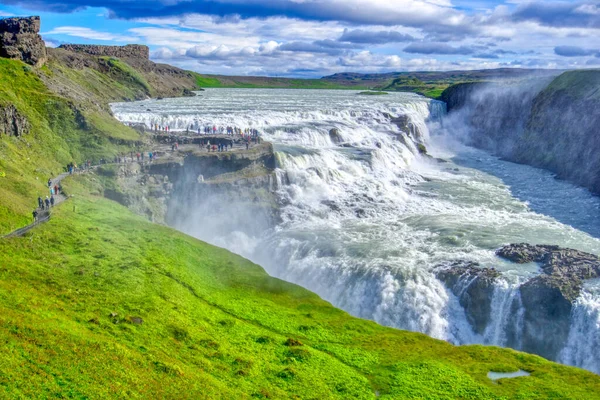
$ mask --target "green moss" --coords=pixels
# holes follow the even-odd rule
[[[600,379],[592,373],[551,363],[538,357],[503,349],[474,346],[456,347],[420,334],[384,328],[372,322],[352,317],[298,286],[269,277],[262,268],[227,251],[209,245],[162,226],[154,225],[112,202],[88,193],[101,191],[102,183],[91,175],[65,181],[65,188],[75,196],[57,208],[51,221],[37,228],[24,237],[0,241],[0,339],[4,345],[1,355],[0,393],[2,397],[187,398],[286,398],[369,399],[426,398],[430,399],[577,398],[599,398]],[[494,383],[486,377],[488,371],[503,365],[532,372],[531,376]]]

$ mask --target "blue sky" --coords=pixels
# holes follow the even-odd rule
[[[154,0],[145,2],[126,0],[82,0],[42,1],[0,0],[0,16],[40,15],[42,19],[42,35],[49,46],[70,43],[119,44],[138,43],[150,46],[152,59],[204,73],[235,75],[256,75],[317,77],[339,72],[373,72],[475,69],[509,67],[536,68],[591,68],[600,66],[600,0],[563,1],[517,0],[278,0]]]

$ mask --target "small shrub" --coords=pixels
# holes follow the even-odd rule
[[[303,345],[299,340],[291,338],[288,338],[284,343],[284,345],[289,347],[298,346],[303,346]]]
[[[175,326],[171,326],[171,332],[173,337],[178,341],[185,341],[189,338],[189,334],[187,330],[187,329],[180,327]]]
[[[281,371],[276,375],[277,377],[285,380],[289,380],[294,378],[297,375],[294,369],[293,369],[289,367]]]
[[[272,342],[272,340],[270,337],[266,336],[260,336],[254,341],[257,343],[262,344],[266,344]]]

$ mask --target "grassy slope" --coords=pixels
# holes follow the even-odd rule
[[[73,162],[80,164],[85,160],[90,159],[95,162],[101,158],[113,158],[117,153],[130,151],[131,147],[139,144],[142,139],[136,131],[123,125],[111,117],[107,103],[113,101],[144,98],[155,94],[155,90],[146,80],[143,75],[121,60],[110,58],[100,58],[92,66],[104,61],[109,69],[105,73],[90,67],[70,68],[59,60],[53,57],[43,69],[35,70],[19,61],[0,59],[0,76],[2,80],[2,89],[0,93],[0,104],[14,104],[20,113],[25,116],[31,126],[31,133],[19,138],[3,136],[0,140],[0,179],[3,188],[0,192],[0,236],[28,223],[38,195],[46,196],[47,192],[46,180],[64,171],[66,164]]]
[[[2,88],[0,95],[0,104],[13,104],[28,121],[31,126],[31,132],[21,137],[11,137],[3,136],[0,140],[0,170],[7,176],[1,177],[2,189],[0,193],[0,235],[22,226],[30,220],[30,213],[35,204],[38,195],[46,196],[47,192],[46,182],[49,177],[55,176],[63,171],[66,164],[73,161],[80,163],[87,158],[97,158],[115,153],[122,147],[139,139],[139,135],[134,131],[117,123],[99,109],[86,109],[73,102],[50,91],[39,78],[34,70],[19,61],[0,59],[0,77],[2,77]],[[45,69],[40,73],[51,74],[51,70]]]
[[[550,96],[558,91],[575,98],[599,100],[600,96],[600,70],[578,70],[565,72],[552,81],[544,91],[539,95],[544,96]]]
[[[588,372],[551,363],[538,357],[503,349],[474,346],[455,347],[419,334],[385,328],[371,322],[353,318],[300,287],[269,277],[261,268],[237,256],[161,226],[153,225],[114,203],[88,193],[99,193],[103,190],[93,176],[68,180],[65,186],[74,197],[56,209],[52,220],[24,237],[0,241],[0,337],[4,351],[0,353],[0,397],[152,398],[289,398],[316,399],[379,398],[475,399],[516,398],[600,398],[600,378]],[[507,371],[521,368],[532,372],[532,376],[493,383],[486,378],[488,370]],[[289,346],[289,338],[302,342],[300,346]],[[138,316],[144,324],[133,323]]]

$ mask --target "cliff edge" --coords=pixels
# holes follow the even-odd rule
[[[22,18],[10,18],[0,19],[0,57],[20,60],[31,65],[40,66],[44,64],[47,58],[45,43],[39,34],[40,28],[40,16],[33,16]]]
[[[600,195],[600,137],[598,133],[600,125],[600,115],[597,111],[600,106],[600,70],[578,70],[566,72],[550,80],[546,78],[534,79],[516,84],[466,84],[451,86],[442,95],[442,99],[448,103],[450,130],[463,131],[466,126],[468,144],[487,150],[510,161],[526,164],[550,170],[560,178],[585,187]]]

